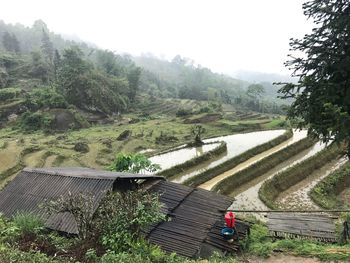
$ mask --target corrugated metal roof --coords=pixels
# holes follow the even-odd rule
[[[163,179],[163,176],[148,175],[128,173],[122,172],[115,172],[99,170],[89,168],[79,167],[54,167],[50,168],[26,168],[22,171],[37,173],[41,173],[54,175],[74,177],[79,177],[87,179],[89,178],[94,179],[120,179],[118,178],[125,179]]]
[[[116,181],[126,179],[155,179],[148,187],[144,186],[148,191],[160,193],[160,200],[164,205],[163,210],[172,220],[150,226],[145,233],[150,242],[158,245],[168,252],[175,252],[180,255],[193,258],[199,256],[204,245],[209,245],[223,251],[233,252],[238,250],[238,243],[230,244],[223,240],[220,233],[221,229],[224,225],[223,212],[232,204],[232,199],[206,190],[196,189],[183,185],[165,181],[162,177],[109,172],[83,168],[58,168],[32,169],[26,168],[0,192],[0,211],[6,216],[11,217],[18,211],[34,212],[42,214],[38,206],[46,200],[54,200],[62,196],[66,196],[69,192],[73,194],[82,193],[88,193],[94,196],[95,208],[97,208],[100,201],[105,195],[108,190],[112,190]],[[76,222],[70,213],[61,213],[47,218],[46,223],[47,227],[56,230],[73,234],[77,233]],[[245,236],[249,226],[238,220],[237,227],[240,236]]]
[[[91,194],[94,198],[95,207],[104,196],[108,190],[112,190],[115,179],[112,177],[104,177],[102,180],[97,177],[88,177],[88,178],[63,175],[57,173],[57,169],[51,171],[47,169],[24,169],[21,173],[0,192],[0,211],[6,216],[11,217],[18,212],[34,212],[43,215],[43,211],[38,207],[47,200],[54,200],[62,196],[66,196],[69,192],[73,194],[84,193]],[[67,213],[62,213],[48,217],[46,223],[47,227],[56,230],[73,234],[77,233],[76,223],[73,217]],[[85,169],[79,169],[82,171],[88,171]],[[78,172],[77,168],[74,173]]]
[[[168,252],[175,252],[180,255],[192,258],[200,257],[205,244],[209,245],[224,252],[236,252],[239,248],[238,242],[230,243],[224,240],[221,234],[221,230],[224,226],[223,212],[232,204],[232,199],[203,189],[195,189],[187,186],[165,181],[161,181],[149,189],[161,194],[160,201],[164,203],[166,208],[164,211],[171,219],[171,220],[149,228],[146,232],[147,236],[150,242],[158,245]],[[240,237],[244,238],[250,225],[238,220],[236,228]]]

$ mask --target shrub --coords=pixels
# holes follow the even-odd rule
[[[18,212],[13,218],[13,222],[15,227],[17,227],[22,235],[31,234],[36,234],[44,229],[44,222],[42,218],[41,218],[37,215],[33,213]]]
[[[192,114],[192,111],[184,108],[179,108],[176,113],[177,118],[178,117],[182,117],[187,116]]]
[[[83,142],[77,142],[74,147],[74,150],[78,152],[85,153],[89,152],[89,147],[87,143]]]
[[[31,131],[42,130],[46,131],[51,129],[51,125],[54,117],[47,113],[35,112],[36,113],[29,112],[25,112],[21,117],[19,121],[19,124],[20,128],[26,131]]]
[[[96,224],[98,228],[102,230],[102,244],[108,249],[117,252],[133,251],[133,246],[137,240],[141,240],[141,230],[150,225],[156,223],[165,219],[165,215],[160,212],[161,206],[158,195],[145,192],[140,190],[141,191],[130,191],[121,193],[117,192],[112,192],[106,195],[96,213]]]
[[[127,154],[119,153],[116,157],[112,164],[107,168],[111,171],[126,172],[137,173],[141,173],[146,171],[149,172],[155,172],[161,168],[158,164],[152,164],[151,162],[145,155],[141,154]]]
[[[21,89],[17,88],[3,88],[5,89],[0,89],[0,101],[4,101],[16,98],[18,97],[21,91]]]
[[[87,194],[80,193],[75,195],[74,196],[70,191],[67,196],[61,196],[56,200],[52,200],[48,202],[43,204],[42,207],[48,215],[55,214],[63,212],[67,212],[71,213],[74,218],[77,225],[78,230],[78,234],[81,239],[85,239],[91,236],[94,226],[93,218],[94,214],[94,196]]]
[[[25,103],[28,108],[34,111],[43,108],[67,108],[68,104],[62,95],[56,92],[55,89],[48,87],[41,87],[43,88],[38,88],[34,89],[27,94],[26,97]]]

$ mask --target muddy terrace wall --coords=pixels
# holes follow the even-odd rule
[[[335,209],[350,208],[350,204],[346,204],[341,200],[337,196],[344,190],[350,186],[350,160],[341,167],[322,180],[311,190],[310,195],[311,199],[317,204],[321,207],[327,209]]]
[[[262,186],[259,190],[259,197],[269,208],[274,209],[279,208],[275,202],[278,197],[280,193],[286,190],[304,179],[315,170],[319,169],[325,165],[328,162],[340,156],[344,151],[337,144],[333,144],[315,155],[289,168],[264,182]]]
[[[270,141],[263,144],[257,146],[247,151],[228,160],[199,174],[192,177],[185,181],[184,184],[195,187],[209,180],[226,171],[251,158],[258,154],[259,154],[287,140],[293,136],[292,130],[287,130],[285,133]]]
[[[214,186],[213,190],[222,194],[229,195],[232,191],[232,189],[239,187],[244,184],[264,174],[280,163],[290,158],[300,152],[312,146],[316,141],[309,138],[305,138],[280,150],[266,157],[244,169],[226,178]]]

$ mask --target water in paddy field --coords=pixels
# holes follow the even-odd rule
[[[278,145],[259,154],[258,154],[244,162],[243,162],[231,169],[230,169],[206,182],[199,186],[200,188],[208,190],[211,190],[213,187],[224,179],[231,176],[240,171],[247,168],[253,164],[274,153],[279,151],[284,148],[306,137],[307,135],[307,131],[303,130],[302,131],[296,130],[293,132],[293,136],[289,139],[283,142]]]
[[[221,141],[225,141],[227,144],[227,153],[217,157],[204,162],[172,178],[172,181],[178,183],[182,183],[186,180],[208,169],[216,166],[224,162],[229,159],[234,157],[256,146],[267,142],[283,134],[286,130],[270,130],[268,131],[262,131],[247,133],[237,134],[219,137],[203,140],[206,142]]]
[[[314,155],[324,149],[326,145],[323,143],[316,143],[315,145],[303,151],[283,162],[277,166],[273,169],[257,178],[237,188],[233,189],[230,195],[236,199],[232,204],[229,209],[242,210],[269,210],[267,206],[261,201],[258,195],[258,192],[262,184],[268,179],[273,177],[279,172],[283,171],[296,164]],[[262,214],[256,214],[257,218],[263,219]]]
[[[151,157],[150,160],[153,163],[158,164],[160,165],[162,170],[164,170],[176,165],[183,163],[195,157],[197,157],[203,155],[204,153],[214,149],[220,145],[220,143],[211,143],[213,144],[204,145],[199,147],[195,147],[185,148],[158,155]]]

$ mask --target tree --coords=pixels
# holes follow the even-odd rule
[[[133,102],[136,95],[138,89],[141,72],[141,68],[137,67],[132,67],[127,74],[127,78],[129,82],[129,99]]]
[[[46,29],[42,29],[42,30],[41,49],[43,54],[44,54],[47,62],[48,63],[51,65],[53,63],[54,55],[54,48],[53,44],[50,39],[49,34],[44,30]]]
[[[78,47],[74,47],[69,49],[64,50],[63,54],[63,58],[61,61],[61,65],[58,72],[58,79],[59,87],[63,95],[64,95],[68,102],[73,104],[79,107],[86,103],[87,96],[86,91],[88,83],[88,79],[90,75],[90,67],[88,63],[83,59],[83,53]]]
[[[61,64],[61,57],[59,52],[56,48],[53,59],[53,65],[55,78],[57,78],[57,76],[58,70]]]
[[[161,168],[158,164],[152,164],[152,163],[147,157],[142,154],[127,154],[119,153],[116,157],[112,164],[110,165],[109,170],[113,171],[124,172],[138,173],[151,172],[155,172]]]
[[[195,146],[199,146],[204,144],[201,138],[203,133],[205,133],[205,128],[200,125],[196,125],[191,128],[191,133],[194,137],[194,144]]]
[[[49,68],[48,66],[42,58],[42,54],[39,52],[33,51],[32,53],[31,51],[31,56],[32,60],[30,72],[29,72],[32,77],[39,78],[41,79],[43,83],[47,82],[49,77]]]
[[[264,87],[260,84],[252,84],[250,85],[249,85],[246,92],[247,96],[251,98],[252,99],[256,100],[260,98],[265,92]]]
[[[300,78],[296,84],[291,83],[287,83],[279,90],[283,94],[282,98],[291,98],[295,99],[288,112],[289,118],[300,119],[298,123],[299,127],[308,127],[309,132],[326,142],[333,140],[337,142],[348,142],[348,147],[347,152],[350,157],[350,37],[350,8],[348,0],[315,0],[307,2],[303,6],[305,16],[313,19],[317,26],[313,30],[311,34],[305,35],[303,39],[291,39],[290,45],[292,51],[303,52],[304,56],[294,56],[290,55],[291,59],[284,64],[294,71],[292,75]]]
[[[13,33],[11,35],[10,33],[6,31],[3,36],[2,38],[2,42],[4,47],[7,51],[18,53],[20,52],[20,47],[19,42],[17,38]]]

